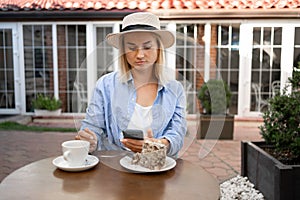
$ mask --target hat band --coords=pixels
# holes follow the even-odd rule
[[[139,25],[130,25],[121,30],[120,32],[123,32],[133,30],[139,29],[146,30],[158,30],[157,28],[149,25],[141,25],[137,24]]]

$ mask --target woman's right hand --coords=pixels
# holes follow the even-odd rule
[[[89,154],[90,153],[91,153],[95,151],[97,147],[97,137],[95,133],[87,128],[83,129],[85,130],[80,130],[76,136],[75,137],[76,140],[84,140],[90,142]]]

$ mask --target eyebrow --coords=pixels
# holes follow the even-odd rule
[[[143,45],[146,45],[151,43],[153,41],[146,41],[148,42],[144,42]],[[132,45],[137,45],[135,43],[127,42],[127,44]]]

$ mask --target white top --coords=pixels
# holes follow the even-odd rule
[[[138,129],[143,131],[144,135],[144,137],[147,136],[147,131],[150,127],[151,129],[152,119],[152,106],[148,106],[146,107],[140,105],[136,103],[134,111],[131,119],[128,125],[128,129]]]

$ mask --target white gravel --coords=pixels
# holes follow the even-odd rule
[[[249,181],[247,177],[243,177],[239,175],[236,176],[220,184],[220,188],[221,196],[220,200],[234,200],[232,199],[239,200],[264,200],[264,197],[262,193],[254,188],[254,184],[253,184]]]

